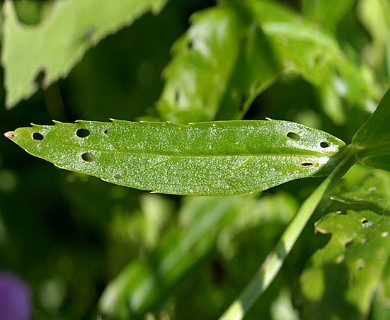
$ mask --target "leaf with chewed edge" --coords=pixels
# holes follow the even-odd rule
[[[301,285],[303,297],[303,314],[305,318],[326,319],[364,318],[369,313],[372,301],[376,290],[380,289],[384,293],[389,287],[389,282],[382,281],[386,273],[385,266],[389,263],[390,243],[390,213],[389,209],[390,197],[390,182],[388,173],[378,170],[373,170],[357,165],[352,169],[338,185],[331,196],[332,202],[327,214],[317,222],[315,227],[317,232],[331,235],[329,242],[312,256],[310,266],[306,268],[301,278]]]
[[[30,26],[24,25],[18,21],[12,1],[6,1],[3,8],[4,18],[2,52],[2,62],[5,72],[5,86],[7,93],[6,104],[9,109],[21,100],[29,97],[38,89],[34,81],[40,73],[44,73],[43,86],[47,86],[58,79],[67,75],[71,69],[82,57],[89,48],[95,45],[103,38],[130,24],[141,15],[150,11],[158,13],[168,0],[149,0],[145,1],[123,0],[110,1],[98,0],[70,0],[66,1],[56,1],[53,5],[49,16],[37,26]]]

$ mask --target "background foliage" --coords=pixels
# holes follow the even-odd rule
[[[386,0],[340,1],[336,3],[324,0],[283,1],[172,1],[145,1],[145,7],[129,8],[129,16],[94,20],[103,6],[99,1],[89,8],[91,25],[80,25],[72,14],[59,20],[51,39],[44,31],[52,16],[62,13],[57,2],[15,1],[16,16],[13,21],[11,1],[4,5],[2,19],[2,78],[7,94],[3,88],[0,96],[9,109],[0,108],[0,128],[2,132],[33,123],[50,123],[52,119],[70,122],[80,119],[105,121],[109,118],[132,120],[149,119],[182,122],[221,119],[262,119],[266,117],[294,121],[325,130],[348,142],[373,109],[389,84],[390,6]],[[218,317],[236,297],[271,249],[300,204],[322,180],[316,179],[294,181],[259,194],[225,197],[183,197],[152,194],[108,184],[96,179],[59,170],[22,152],[4,138],[0,141],[0,267],[24,278],[32,293],[35,319],[86,319],[98,314],[98,308],[114,318],[141,317],[146,313],[164,318],[191,319]],[[348,317],[382,319],[388,317],[389,285],[388,251],[377,253],[375,249],[388,247],[386,232],[390,197],[388,173],[356,166],[337,187],[332,198],[322,205],[305,230],[276,280],[248,314],[248,318],[283,319]],[[363,219],[373,222],[372,234],[362,234],[361,227],[367,227]],[[28,69],[27,83],[13,77],[17,69],[25,77]],[[30,32],[48,42],[27,41]],[[23,86],[29,87],[28,93],[10,94],[12,90],[23,92]],[[361,260],[365,262],[364,274],[359,274]],[[69,42],[66,53],[57,48]],[[316,220],[316,232],[311,228]]]

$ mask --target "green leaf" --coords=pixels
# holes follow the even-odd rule
[[[368,48],[366,48],[365,56],[367,56],[368,63],[376,68],[379,74],[383,73],[385,77],[384,82],[387,82],[390,71],[390,68],[388,59],[390,47],[390,3],[385,0],[364,0],[359,2],[358,9],[358,14],[362,23],[369,33],[372,39]]]
[[[5,87],[7,91],[6,105],[10,108],[22,99],[27,98],[37,90],[37,86],[34,82],[38,75],[44,72],[44,78],[42,82],[45,87],[62,77],[66,76],[74,65],[79,61],[87,50],[98,43],[101,39],[125,26],[130,24],[143,13],[150,11],[159,12],[167,0],[152,0],[144,1],[122,0],[113,1],[79,0],[71,0],[67,1],[56,1],[53,5],[49,16],[38,26],[25,26],[18,21],[12,1],[4,2],[4,15],[5,19],[3,32],[4,38],[2,60],[5,71]]]
[[[390,247],[390,238],[389,234],[390,220],[388,216],[381,216],[371,211],[365,210],[361,211],[349,210],[344,214],[335,212],[326,216],[316,224],[316,231],[323,233],[331,233],[332,237],[327,246],[316,253],[313,257],[313,266],[304,272],[302,279],[302,289],[307,300],[308,311],[307,318],[326,319],[343,319],[350,318],[357,319],[368,313],[372,296],[381,278],[382,273],[389,257]]]
[[[379,170],[375,170],[359,165],[355,165],[340,183],[337,186],[333,191],[331,197],[334,203],[334,210],[344,210],[351,209],[368,210],[382,214],[389,210],[388,206],[390,199],[390,184],[389,173]]]
[[[150,256],[146,261],[139,260],[132,262],[107,286],[100,300],[100,309],[105,315],[127,317],[128,313],[140,316],[158,302],[165,302],[168,293],[172,288],[181,279],[214,247],[215,241],[219,232],[224,225],[222,221],[227,216],[233,214],[249,202],[252,203],[251,196],[237,196],[228,198],[202,197],[196,197],[186,198],[184,203],[179,213],[180,220],[179,227],[174,228]]]
[[[350,102],[364,110],[371,110],[373,101],[377,100],[379,89],[368,75],[369,71],[355,65],[350,61],[332,36],[322,30],[320,25],[314,24],[276,2],[266,1],[248,1],[252,15],[260,26],[271,43],[277,57],[283,65],[284,70],[298,73],[307,81],[316,86],[322,99],[324,110],[332,119],[335,123],[345,123],[345,116],[340,99],[344,97]]]
[[[329,213],[316,223],[316,231],[325,234],[331,234],[330,240],[325,247],[319,250],[312,256],[310,266],[306,269],[301,278],[301,284],[304,301],[303,307],[305,318],[328,319],[362,318],[368,314],[375,290],[379,287],[387,265],[390,251],[390,222],[388,204],[390,200],[390,182],[388,173],[366,169],[360,166],[354,166],[334,191],[333,202],[329,208]]]
[[[332,32],[335,32],[338,24],[352,8],[354,4],[354,0],[343,0],[335,2],[331,2],[327,0],[302,0],[302,10],[305,17],[322,26],[323,28]]]
[[[132,316],[142,316],[145,311],[149,311],[157,304],[164,304],[170,297],[175,296],[179,305],[188,298],[179,296],[177,288],[192,280],[203,266],[208,264],[207,257],[213,258],[209,253],[218,248],[223,254],[226,260],[231,260],[238,249],[242,235],[249,236],[255,227],[266,229],[276,224],[281,227],[286,224],[294,214],[297,203],[288,195],[280,193],[258,197],[253,195],[222,197],[186,197],[178,214],[178,223],[171,224],[172,228],[149,255],[145,258],[130,262],[122,271],[107,287],[100,300],[100,309],[104,314],[112,317],[120,315],[125,319],[129,312]],[[225,291],[219,300],[229,295],[221,286],[218,290]],[[242,264],[241,269],[237,268],[236,273],[242,272]],[[213,314],[216,314],[217,309],[213,309]]]
[[[234,6],[224,5],[196,13],[192,18],[192,24],[186,34],[176,42],[173,48],[174,57],[164,72],[165,84],[158,105],[161,116],[165,119],[177,122],[200,121],[213,120],[219,111],[218,119],[241,118],[243,113],[256,96],[270,84],[279,72],[277,62],[273,56],[272,50],[258,25],[252,23],[252,19],[248,13],[244,12],[240,5]]]
[[[58,167],[95,176],[109,182],[139,189],[172,194],[209,195],[223,195],[247,193],[263,190],[291,180],[312,176],[321,176],[329,174],[339,161],[338,153],[344,148],[344,142],[322,131],[291,122],[273,120],[263,121],[228,121],[197,123],[185,125],[154,122],[129,122],[116,120],[110,123],[82,121],[73,124],[57,123],[53,126],[42,126],[34,125],[29,128],[20,128],[4,135],[33,155],[54,163]]]
[[[352,140],[352,143],[356,151],[359,162],[368,166],[385,170],[390,171],[390,125],[389,127],[390,119],[390,88],[385,94],[374,113],[370,117],[354,136]]]

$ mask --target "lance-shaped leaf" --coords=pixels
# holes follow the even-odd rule
[[[305,177],[327,175],[337,163],[339,151],[344,148],[344,143],[331,135],[322,131],[286,121],[266,120],[268,121],[229,121],[197,123],[185,125],[162,122],[140,122],[114,121],[110,123],[86,121],[80,121],[74,124],[56,122],[54,126],[44,126],[34,125],[28,128],[20,128],[4,135],[33,155],[52,162],[58,167],[95,176],[112,183],[140,189],[170,194],[216,195],[240,194],[263,190],[291,180]]]

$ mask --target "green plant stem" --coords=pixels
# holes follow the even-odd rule
[[[332,172],[317,188],[304,202],[295,216],[288,226],[276,245],[275,249],[267,257],[254,277],[240,295],[230,306],[220,318],[220,320],[231,320],[242,319],[246,313],[263,292],[265,291],[276,276],[302,231],[314,212],[320,202],[332,188],[335,184],[352,166],[356,161],[352,148],[349,145],[344,152],[342,160]]]

